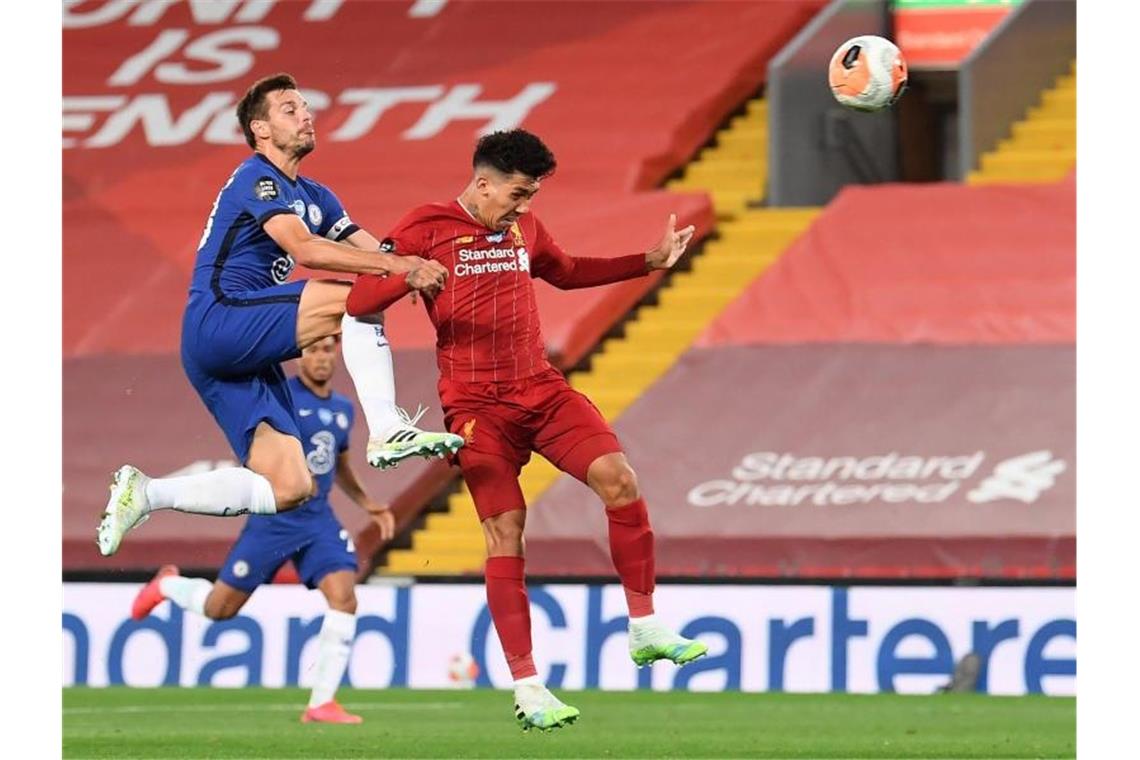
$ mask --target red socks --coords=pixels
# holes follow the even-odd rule
[[[488,606],[512,675],[515,680],[537,675],[532,653],[529,601],[526,590],[523,557],[493,556],[485,561],[485,577]],[[630,617],[643,617],[654,613],[652,593],[655,585],[655,569],[653,536],[644,499],[640,499],[628,505],[605,510],[609,525],[609,540],[612,559],[625,591]]]
[[[532,655],[530,612],[524,577],[524,561],[523,557],[496,556],[487,558],[485,565],[486,590],[489,609],[513,678],[516,680],[537,674]]]
[[[624,588],[631,617],[642,617],[654,613],[652,595],[655,584],[655,569],[653,536],[644,499],[639,499],[631,504],[615,508],[609,507],[605,509],[609,524],[609,541],[612,560]]]

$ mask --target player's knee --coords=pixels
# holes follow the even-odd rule
[[[315,493],[315,482],[306,468],[304,472],[286,470],[271,479],[271,483],[278,511],[285,511],[293,508],[305,502]]]
[[[606,506],[622,506],[636,500],[640,495],[639,486],[636,474],[629,466],[624,464],[603,470],[594,488]]]
[[[523,532],[525,523],[525,510],[513,510],[512,511],[493,516],[483,521],[482,526],[489,556],[524,556]]]
[[[357,607],[357,600],[354,592],[351,588],[345,592],[328,595],[327,599],[330,609],[345,613],[355,615]]]

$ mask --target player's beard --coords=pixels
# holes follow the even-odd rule
[[[311,153],[315,148],[316,141],[314,136],[305,141],[304,138],[294,147],[292,153],[294,158],[299,160]]]

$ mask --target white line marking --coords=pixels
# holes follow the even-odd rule
[[[72,707],[63,709],[64,715],[103,714],[168,713],[195,712],[227,712],[304,711],[304,704],[219,704],[213,705],[120,705],[101,707]],[[462,706],[463,702],[425,702],[419,703],[374,702],[370,703],[354,703],[341,705],[347,710],[374,711],[388,711],[397,710],[402,711],[455,709]]]

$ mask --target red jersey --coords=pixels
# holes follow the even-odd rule
[[[528,213],[520,216],[508,231],[491,230],[478,222],[457,202],[420,206],[406,215],[385,238],[380,249],[400,255],[414,255],[439,262],[450,272],[444,290],[436,299],[423,299],[437,334],[437,359],[442,378],[466,382],[513,381],[530,377],[549,368],[540,325],[532,277],[539,277],[562,289],[585,287],[619,281],[647,274],[644,254],[607,258],[570,257],[560,248],[535,215]],[[356,315],[377,311],[408,291],[403,279],[364,275],[358,278],[349,299],[348,313]]]

